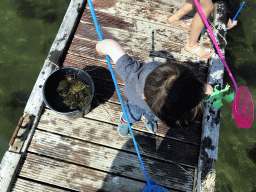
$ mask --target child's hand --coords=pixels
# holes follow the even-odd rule
[[[206,84],[205,87],[205,94],[210,95],[213,93],[213,89],[211,85],[210,84]]]
[[[237,25],[237,20],[234,20],[233,24],[232,22],[231,24],[232,20],[230,18],[227,25],[227,29],[230,29]]]
[[[99,55],[108,55],[108,48],[107,48],[109,44],[109,43],[111,40],[110,39],[106,39],[106,40],[101,41],[96,44],[96,51],[97,51]]]
[[[114,62],[115,63],[121,56],[126,54],[125,52],[119,44],[115,41],[111,39],[106,39],[102,41],[101,41],[96,44],[96,51],[101,55],[109,55]]]

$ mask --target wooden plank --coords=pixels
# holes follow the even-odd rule
[[[142,19],[146,21],[159,22],[161,23],[166,21],[168,15],[171,15],[172,13],[177,11],[181,6],[178,6],[169,1],[161,5],[161,1],[156,2],[152,1],[147,3],[141,2],[132,3],[128,1],[123,1],[113,0],[109,1],[99,0],[93,0],[92,2],[93,6],[96,11],[101,11],[106,13],[110,13],[117,16],[121,15],[125,18],[129,18],[127,17],[138,19]],[[86,9],[89,9],[89,6],[87,4]]]
[[[210,158],[215,160],[217,159],[218,149],[219,132],[220,124],[220,108],[213,108],[212,105],[213,101],[208,101],[207,104],[205,108],[203,122],[202,142],[207,146],[202,148],[202,152],[204,157]],[[212,85],[214,87],[218,83],[221,90],[223,86],[223,84],[224,66],[222,61],[218,55],[219,54],[214,54],[214,55],[211,61],[210,66],[209,72],[210,74],[208,77],[208,83]],[[215,37],[218,44],[223,55],[225,52],[225,44],[223,39],[216,35],[217,32],[221,34],[225,39],[226,35],[226,23],[223,22],[224,13],[225,13],[223,9],[224,9],[223,4],[219,4],[221,5],[218,5],[218,9],[216,15],[215,28],[219,31],[214,31]]]
[[[130,136],[124,138],[119,136],[118,131],[117,124],[107,124],[103,122],[82,118],[72,121],[71,121],[64,116],[56,114],[49,110],[46,110],[42,116],[39,124],[38,125],[38,129],[56,133],[83,140],[96,143],[117,149],[120,149],[131,152],[136,153],[135,148]],[[143,151],[142,150],[142,154],[159,159],[170,162],[175,162],[185,166],[188,166],[193,168],[197,166],[197,159],[198,155],[199,147],[198,145],[192,145],[189,143],[190,139],[190,135],[194,134],[192,130],[186,129],[186,138],[184,135],[184,131],[179,131],[175,129],[163,130],[159,133],[157,131],[156,135],[149,134],[143,132],[148,132],[142,122],[132,125],[133,132],[135,136],[137,142]],[[166,131],[165,137],[158,136],[165,131]],[[160,124],[159,129],[161,130],[162,128]],[[102,115],[107,112],[103,111]],[[187,142],[181,142],[183,141],[189,141]]]
[[[95,13],[97,17],[98,23],[105,33],[105,29],[113,28],[114,29],[118,29],[118,31],[126,31],[132,33],[137,33],[141,35],[151,36],[152,30],[154,30],[154,34],[156,39],[167,42],[171,42],[177,44],[184,45],[186,40],[189,38],[189,32],[180,28],[176,27],[173,25],[158,23],[147,21],[131,18],[130,17],[126,18],[119,16],[113,15],[109,13],[104,13],[97,11]],[[93,28],[90,28],[90,25],[94,25],[91,14],[89,10],[85,10],[82,17],[78,28],[75,34],[80,37],[87,38],[85,35],[90,36],[92,40],[98,40],[98,36],[94,32]],[[87,31],[89,32],[91,33],[87,34]],[[104,38],[108,38],[106,35]],[[191,21],[191,19],[188,20]]]
[[[104,80],[107,81],[113,82],[112,78],[106,59],[101,60],[90,58],[80,55],[72,53],[69,54],[68,53],[63,64],[63,66],[71,66],[81,68],[85,70],[91,77]],[[111,64],[116,77],[117,83],[120,85],[124,85],[124,83],[118,75],[116,74],[115,69],[115,64],[112,62]],[[160,57],[155,57],[155,61],[165,62],[167,60],[163,58],[159,59],[158,58]],[[188,64],[194,66],[194,63],[190,63]]]
[[[81,68],[85,70],[91,77],[104,80],[107,81],[113,82],[111,74],[106,60],[105,61],[101,61],[101,60],[87,58],[72,54],[67,54],[67,55],[63,64],[63,66],[71,66]],[[114,65],[112,61],[112,67],[116,77],[117,83],[121,85],[124,85],[124,83],[120,77],[116,74],[115,69],[115,63]]]
[[[119,124],[119,120],[122,113],[122,109],[120,105],[118,105],[110,103],[105,103],[98,107],[94,106],[97,104],[93,103],[91,112],[86,115],[85,117],[92,119],[110,123],[118,125]],[[179,128],[175,126],[174,127],[170,127],[166,126],[163,122],[159,121],[158,122],[158,129],[156,133],[160,136],[164,137],[168,137],[168,135],[171,136],[167,133],[171,130],[179,130],[179,134],[183,136],[178,137],[175,134],[169,138],[178,138],[183,140],[181,141],[193,141],[192,144],[199,143],[197,142],[200,137],[201,125],[196,123],[191,125],[187,127]],[[144,123],[141,121],[131,126],[137,130],[139,130],[150,133],[145,127]],[[188,134],[184,133],[187,132]]]
[[[92,104],[92,110],[84,117],[97,120],[114,124],[118,124],[119,122],[120,117],[122,113],[122,109],[121,106],[113,103],[109,103],[107,102],[103,104],[101,104],[101,107],[96,106],[96,102]],[[161,127],[163,124],[160,120],[159,126],[159,130],[156,132],[160,132],[158,133],[161,134]],[[165,136],[165,135],[167,131],[163,131],[161,136]],[[163,129],[168,130],[168,127],[166,126],[165,125]],[[140,129],[145,127],[144,124],[141,125],[144,125],[140,127]],[[138,123],[137,123],[132,126],[136,127]],[[197,134],[200,129],[201,128],[196,128],[198,129]],[[177,127],[174,128],[178,129]],[[183,130],[185,129],[180,128]]]
[[[31,115],[37,116],[43,104],[43,98],[42,89],[45,81],[52,71],[56,68],[55,66],[50,63],[52,62],[58,64],[62,58],[63,54],[66,50],[67,48],[66,46],[68,41],[70,41],[72,36],[75,29],[74,28],[78,22],[77,19],[82,12],[83,12],[86,2],[86,0],[71,0],[70,3],[59,30],[53,43],[46,60],[45,61],[42,69],[39,75],[26,105],[24,112],[25,112]]]
[[[125,3],[133,5],[137,5],[145,7],[152,7],[156,9],[163,10],[167,12],[168,12],[172,13],[177,11],[186,1],[186,0],[171,1],[165,0],[139,0],[141,1],[133,0],[109,0],[107,5],[110,6],[119,2]],[[93,5],[95,2],[96,1],[93,1]],[[97,5],[97,2],[96,3]]]
[[[152,44],[152,30],[154,30],[156,34],[155,41],[155,49],[158,51],[166,51],[171,53],[177,61],[191,61],[195,62],[199,59],[191,54],[186,52],[183,48],[188,38],[188,32],[184,37],[184,30],[178,29],[174,30],[174,28],[166,24],[159,24],[159,22],[153,22],[139,19],[140,17],[136,18],[132,18],[127,15],[132,15],[130,11],[142,6],[138,5],[130,7],[130,3],[124,6],[126,10],[122,10],[122,6],[114,7],[124,2],[110,2],[110,6],[103,3],[107,1],[97,1],[95,6],[99,5],[102,9],[95,9],[98,17],[98,21],[101,27],[101,31],[104,39],[111,38],[109,39],[114,39],[119,42],[126,52],[135,59],[147,62],[153,60],[144,54],[151,50]],[[77,43],[73,41],[71,47],[75,46],[68,51],[91,58],[104,59],[104,56],[99,56],[95,50],[95,46],[98,41],[98,37],[89,9],[84,12],[82,19],[85,19],[79,25],[78,29],[75,36],[76,38],[85,40],[87,42],[76,41],[80,43]],[[175,45],[175,42],[179,42],[180,46]],[[118,11],[112,13],[109,9]],[[203,60],[205,63],[207,60]],[[120,11],[121,15],[118,14]],[[91,43],[87,41],[92,41]]]
[[[69,138],[41,131],[36,131],[28,151],[56,158],[95,169],[113,174],[116,174],[127,178],[139,180],[146,182],[146,179],[142,170],[137,154],[133,154],[106,147]],[[153,177],[158,184],[167,188],[172,188],[185,191],[191,190],[193,185],[193,179],[179,167],[177,165],[142,156],[142,160],[146,170],[150,178]],[[190,175],[194,175],[194,169],[185,167],[187,171]]]
[[[178,9],[183,6],[183,4],[187,2],[187,0],[177,0],[173,1],[167,0],[131,0],[110,0],[111,3],[111,1],[118,2],[116,1],[120,2],[132,4],[134,4],[147,7],[153,7],[154,9],[163,10],[171,15],[177,12]],[[193,18],[196,12],[196,10],[194,10],[186,15],[185,18]]]
[[[1,162],[0,167],[0,192],[6,192],[9,188],[10,184],[15,176],[16,168],[17,167],[19,163],[21,158],[21,154],[14,153],[12,152],[6,151],[4,156]]]
[[[171,15],[177,12],[183,5],[183,4],[187,2],[187,0],[177,0],[173,1],[167,0],[139,0],[141,1],[133,0],[117,0],[120,1],[133,4],[137,4],[141,6],[143,5],[144,6],[146,5],[148,7],[153,7],[161,10],[165,10],[165,11],[170,13]],[[196,10],[187,14],[185,17],[191,17],[193,18],[196,12]]]
[[[170,52],[176,60],[184,61],[193,60],[195,61],[196,57],[182,50],[186,43],[189,37],[187,32],[185,36],[182,30],[177,31],[171,29],[170,31],[171,27],[148,23],[149,22],[143,22],[141,25],[137,24],[129,28],[137,28],[131,31],[128,29],[123,30],[121,26],[112,27],[108,26],[107,27],[108,23],[101,27],[102,34],[104,39],[113,39],[117,41],[124,46],[130,47],[123,49],[128,53],[134,57],[143,59],[142,55],[141,57],[137,56],[143,51],[145,56],[145,52],[152,50],[152,32],[154,29],[154,44],[155,50],[164,51]],[[99,40],[95,27],[94,23],[80,23],[75,35],[76,38],[95,41],[98,42]],[[106,20],[112,22],[116,21],[119,25],[121,23],[113,17]],[[126,19],[126,23],[130,20]],[[84,32],[88,30],[90,32]],[[187,59],[183,59],[184,56]],[[105,58],[101,56],[100,58]],[[127,51],[130,50],[130,52]]]
[[[186,127],[180,128],[175,126],[171,127],[166,126],[163,122],[159,121],[158,122],[158,129],[156,133],[155,134],[159,136],[177,140],[197,145],[200,143],[201,131],[202,125],[198,123],[194,123]],[[119,114],[118,116],[113,114],[111,110],[108,109],[113,107],[117,109],[119,113],[120,114],[122,113],[121,106],[116,104],[108,103],[100,104],[100,106],[96,107],[95,106],[97,105],[94,101],[93,104],[92,110],[94,110],[94,114],[90,116],[91,110],[89,113],[87,117],[91,119],[116,125],[120,124],[119,123],[120,116]],[[147,129],[142,121],[140,121],[137,123],[132,125],[132,128],[136,130],[148,133],[150,133]],[[54,120],[57,114],[52,111],[48,109],[45,109],[46,116],[49,118],[49,116],[53,115]],[[57,118],[65,119],[65,122],[67,118],[68,119],[66,116],[58,114]],[[41,119],[43,118],[45,114],[44,113]],[[81,120],[84,121],[86,120]]]
[[[49,186],[46,185],[41,183],[40,184],[38,183],[27,180],[21,178],[17,178],[17,179],[14,184],[11,190],[13,192],[29,192],[27,191],[36,192],[46,191],[49,192],[69,192],[69,190],[64,190],[62,189]]]
[[[109,0],[112,1],[120,1],[129,3],[133,4],[146,5],[150,7],[151,6],[157,6],[155,7],[160,8],[162,9],[170,7],[170,8],[174,9],[176,6],[176,9],[180,8],[186,1],[187,0],[178,0],[174,1],[166,0],[138,0],[140,1],[136,0]]]
[[[138,33],[131,34],[125,31],[120,33],[111,28],[109,29],[102,30],[102,35],[107,39],[113,39],[117,41],[122,47],[128,55],[129,54],[134,60],[138,60],[145,63],[153,61],[149,56],[150,52],[152,49],[152,40],[151,36],[143,36],[136,34]],[[97,53],[95,48],[98,41],[93,41],[88,38],[80,38],[75,36],[69,49],[69,53],[75,53],[81,56],[98,59],[104,60],[106,56],[102,56]],[[197,57],[185,51],[183,46],[173,44],[169,42],[162,42],[155,39],[154,44],[155,50],[160,51],[164,51],[168,52],[173,56],[174,60],[181,61],[186,61],[195,62],[197,61]],[[108,35],[104,35],[104,31],[107,31]]]
[[[43,182],[48,183],[52,185],[63,187],[72,190],[82,191],[95,192],[102,188],[107,192],[127,192],[134,191],[139,192],[145,185],[145,183],[134,180],[128,179],[117,175],[113,175],[103,172],[97,170],[93,170],[88,168],[79,166],[65,162],[62,162],[48,158],[28,153],[25,161],[19,173],[20,176]]]
[[[148,63],[146,62],[150,62],[153,60],[149,56],[151,49],[151,41],[150,39],[149,41],[147,37],[141,37],[130,39],[126,36],[125,39],[120,39],[123,37],[121,36],[117,37],[113,37],[109,38],[115,40],[120,44],[127,54],[129,54],[134,60],[138,60],[141,62]],[[105,60],[105,56],[102,56],[97,53],[95,48],[98,41],[91,41],[90,39],[86,39],[74,38],[71,45],[70,46],[69,53],[73,54],[74,53],[80,55],[78,56],[86,57],[103,61]],[[177,57],[179,57],[179,53],[182,47],[177,45],[170,48],[170,46],[167,50],[164,48],[160,48],[157,50],[165,50],[172,53],[174,56],[176,52]],[[162,46],[162,44],[159,45]]]
[[[113,82],[110,82],[94,78],[93,79],[95,87],[95,95],[94,99],[98,100],[97,101],[97,102],[102,103],[107,101],[115,103],[120,104],[120,102],[116,91],[115,86]],[[121,94],[121,96],[125,102],[125,96],[123,90],[124,85],[120,85],[118,86]]]
[[[116,135],[117,128],[114,125],[118,125],[120,119],[114,120],[113,118],[113,125],[102,122],[95,122],[96,119],[93,120],[81,118],[73,121],[73,124],[66,116],[57,114],[51,110],[47,109],[46,108],[41,118],[39,123],[38,128],[51,131],[56,133],[60,132],[65,135],[71,136],[72,133],[74,137],[81,137],[86,136],[84,126],[90,128],[88,127],[92,126],[92,128],[101,127],[109,127],[108,129],[116,132],[111,134]],[[158,138],[160,139],[162,137],[173,139],[175,140],[193,144],[198,146],[200,142],[200,137],[201,125],[196,123],[182,129],[180,129],[177,127],[170,127],[165,126],[162,122],[158,122],[158,129],[156,133],[154,133],[158,136],[162,136]],[[136,130],[149,133],[145,126],[143,122],[139,122],[132,125],[133,130]],[[103,111],[102,114],[103,115],[107,113],[106,111]],[[55,128],[56,122],[59,126]],[[72,127],[67,126],[72,123]],[[111,142],[115,143],[115,139]],[[106,141],[107,144],[110,141]],[[113,136],[109,137],[112,138]],[[86,138],[89,139],[91,138]]]
[[[215,173],[211,171],[215,169],[215,161],[217,160],[218,150],[219,133],[220,125],[220,108],[212,108],[213,101],[209,101],[206,105],[203,118],[203,127],[201,139],[200,152],[198,163],[198,172],[197,179],[198,177],[197,188],[197,192],[201,191],[214,191],[215,182],[205,184],[208,176],[215,177]],[[226,20],[223,18],[226,18],[226,14],[227,10],[226,6],[223,2],[215,3],[215,12],[214,25],[217,30],[214,30],[215,37],[223,55],[224,55],[225,51],[225,45],[224,41],[220,36],[215,34],[221,34],[226,39]],[[210,74],[208,77],[208,83],[212,85],[213,87],[217,84],[219,84],[219,88],[222,89],[223,85],[224,66],[219,56],[216,53],[212,58],[210,64],[210,68],[209,70]]]

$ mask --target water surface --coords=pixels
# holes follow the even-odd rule
[[[246,129],[238,128],[232,116],[232,107],[231,103],[223,101],[224,105],[221,109],[221,116],[218,158],[216,162],[216,191],[221,192],[256,192],[256,126],[255,119],[251,129]],[[256,104],[256,19],[256,4],[255,0],[246,0],[245,4],[238,17],[238,25],[229,31],[227,37],[228,43],[226,53],[226,61],[233,75],[238,87],[243,86],[249,90],[254,100],[254,109]],[[231,92],[235,91],[233,83],[231,79],[227,73],[225,73],[224,80],[224,85],[228,83],[231,87]]]
[[[0,131],[0,160],[9,147],[8,144],[19,120],[23,113],[25,106],[46,58],[60,26],[69,4],[70,0],[49,0],[45,1],[37,0],[5,0],[0,2],[0,37],[1,41],[0,62]]]

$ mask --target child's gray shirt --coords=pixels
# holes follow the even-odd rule
[[[149,73],[157,67],[164,63],[157,61],[147,63],[143,63],[136,60],[134,60],[127,54],[125,54],[118,59],[115,65],[115,68],[116,72],[121,78],[124,81],[125,85],[123,89],[124,93],[126,97],[129,101],[143,109],[150,110],[146,102],[142,99],[142,95],[144,91],[144,87],[146,78]]]

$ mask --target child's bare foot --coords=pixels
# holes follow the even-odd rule
[[[205,48],[204,46],[200,46],[198,43],[192,46],[188,46],[190,45],[187,43],[184,49],[184,50],[193,54],[201,58],[208,58],[212,56],[213,52],[213,50]]]
[[[172,24],[180,21],[180,18],[178,18],[174,15],[173,15],[169,17],[168,18],[166,22],[168,24]]]
[[[168,24],[172,24],[178,27],[186,30],[189,31],[191,30],[190,25],[190,23],[188,21],[184,20],[180,20],[180,18],[178,18],[174,15],[172,16],[171,16],[167,19],[166,23]]]

